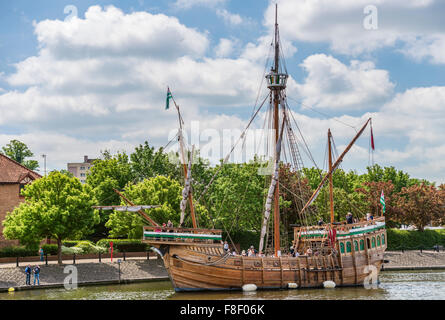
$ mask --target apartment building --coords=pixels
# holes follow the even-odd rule
[[[87,174],[93,165],[93,162],[97,159],[89,159],[87,155],[84,156],[84,160],[83,162],[75,163],[68,163],[67,166],[67,170],[71,173],[81,181],[81,183],[85,183]]]

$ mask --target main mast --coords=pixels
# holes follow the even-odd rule
[[[267,196],[260,237],[259,250],[262,251],[264,247],[264,239],[269,221],[269,217],[272,209],[272,203],[273,201],[274,221],[274,239],[273,243],[275,256],[277,256],[281,246],[280,241],[280,223],[279,200],[279,183],[278,179],[279,173],[279,164],[284,123],[279,116],[279,108],[280,104],[284,109],[284,104],[283,100],[285,96],[283,92],[285,89],[288,76],[287,73],[282,73],[280,70],[280,62],[279,57],[280,53],[279,48],[279,36],[277,18],[277,9],[276,7],[275,22],[274,47],[275,47],[274,64],[271,69],[270,73],[266,74],[267,83],[270,93],[271,101],[273,109],[273,128],[275,132],[275,141],[274,168]],[[280,123],[282,124],[280,129]]]
[[[281,247],[280,240],[280,223],[279,200],[279,177],[277,177],[277,181],[274,194],[274,248],[275,256],[277,256],[279,251]],[[279,134],[279,100],[280,93],[282,89],[278,88],[275,90],[269,87],[269,88],[273,94],[274,116],[274,124],[273,128],[275,132],[275,144],[278,144]],[[274,68],[273,70],[277,76],[279,70],[279,49],[278,34],[277,11],[277,5],[276,3],[275,22],[275,51]],[[279,155],[274,155],[277,157]]]

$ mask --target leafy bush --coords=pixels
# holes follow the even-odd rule
[[[53,255],[57,255],[58,251],[58,246],[55,244],[43,244],[42,247],[44,254]]]
[[[65,255],[74,254],[82,254],[83,252],[82,248],[74,247],[67,247],[62,245],[62,254],[67,254]]]
[[[97,253],[102,252],[100,253],[104,253],[108,250],[106,248],[98,246],[95,246],[92,242],[88,241],[79,241],[73,248],[81,248],[84,254],[88,254]]]
[[[387,229],[388,246],[387,250],[398,250],[421,249],[419,248],[427,249],[431,249],[436,245],[440,245],[445,246],[445,230],[433,230],[415,231],[392,229]]]
[[[90,243],[88,244],[94,245],[94,243],[88,240],[66,240],[62,241],[62,244],[67,247],[73,247],[78,245],[79,244]]]
[[[78,240],[64,240],[66,241],[62,241],[62,245],[68,247],[74,247],[76,244],[77,246]]]
[[[20,246],[8,246],[10,247],[5,247],[0,249],[0,257],[21,257],[34,256],[38,256],[38,250],[37,250],[33,248],[28,248]]]
[[[97,246],[99,246],[108,249],[110,248],[110,243],[112,240],[113,244],[113,250],[119,252],[142,252],[147,250],[147,244],[138,239],[102,239],[97,242]]]

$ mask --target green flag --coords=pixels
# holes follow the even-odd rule
[[[384,196],[383,189],[381,195],[380,200],[381,205],[382,203],[382,212],[384,215],[385,211],[385,207],[386,209]]]
[[[169,88],[168,88],[166,100],[166,108],[165,108],[166,110],[169,109],[169,101],[172,97],[172,95]]]

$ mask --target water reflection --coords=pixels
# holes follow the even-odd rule
[[[445,300],[445,271],[414,271],[392,272],[386,271],[380,274],[380,283],[377,289],[366,289],[362,287],[323,289],[278,290],[249,292],[207,292],[175,293],[169,281],[115,285],[80,287],[74,290],[56,289],[49,289],[22,291],[11,293],[0,293],[0,299],[37,299],[50,300],[54,299],[69,300],[79,299],[98,300],[206,300],[240,299],[291,300],[373,300],[408,299]]]

